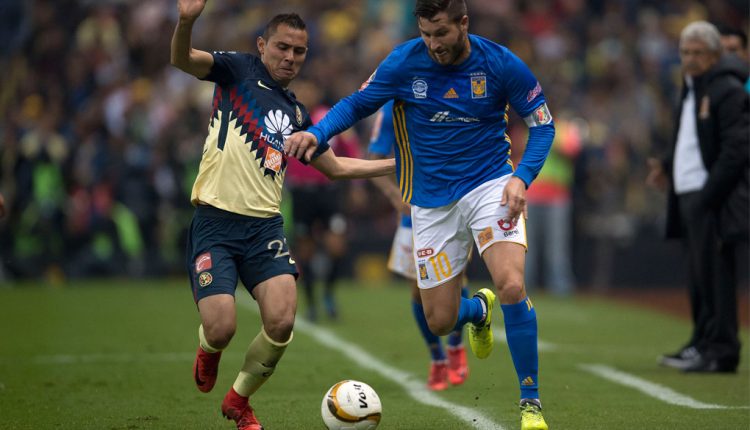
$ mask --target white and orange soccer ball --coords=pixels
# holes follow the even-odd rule
[[[323,398],[321,406],[321,414],[324,422],[329,430],[375,430],[381,420],[382,407],[380,399],[374,389],[367,384],[359,381],[345,380],[335,384],[328,390]]]

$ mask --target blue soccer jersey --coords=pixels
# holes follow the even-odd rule
[[[417,38],[396,47],[359,91],[340,101],[319,124],[309,129],[320,142],[327,142],[330,137],[345,130],[357,121],[371,114],[388,100],[394,100],[393,114],[394,132],[396,141],[397,179],[404,201],[422,207],[439,207],[452,203],[483,183],[514,172],[510,157],[511,142],[506,132],[509,106],[534,126],[522,160],[514,173],[529,186],[542,167],[554,135],[554,127],[539,83],[524,63],[505,47],[475,35],[469,35],[471,50],[469,57],[459,65],[442,66],[432,60],[423,41]]]

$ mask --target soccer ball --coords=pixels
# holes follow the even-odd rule
[[[330,388],[323,397],[321,407],[321,414],[324,422],[329,430],[374,430],[380,423],[382,407],[379,397],[372,387],[362,382],[351,380],[345,380],[337,383]]]

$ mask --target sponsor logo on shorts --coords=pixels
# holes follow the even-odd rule
[[[488,227],[484,229],[479,233],[478,238],[479,246],[482,247],[493,240],[494,239],[494,235],[493,231],[491,227]]]
[[[432,248],[425,248],[417,250],[417,257],[420,258],[428,257],[434,254],[434,249]]]
[[[507,219],[503,219],[499,221],[498,222],[499,228],[504,231],[509,231],[515,228],[516,224],[512,222],[512,220]]]
[[[195,261],[195,269],[196,273],[203,272],[212,268],[212,261],[210,252],[205,252],[197,257]]]
[[[427,268],[425,263],[419,263],[419,272],[420,280],[424,280],[428,279],[428,275]]]
[[[200,287],[205,287],[211,284],[213,279],[213,278],[210,272],[203,272],[199,274],[198,280]]]

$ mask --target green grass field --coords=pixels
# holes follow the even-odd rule
[[[0,289],[0,429],[232,429],[234,424],[221,418],[219,404],[234,379],[246,346],[260,328],[255,304],[246,293],[238,294],[239,328],[233,342],[223,356],[216,388],[209,394],[200,393],[192,383],[192,361],[197,342],[198,317],[186,281],[108,281],[76,283],[62,288],[26,285]],[[656,355],[675,348],[688,337],[689,322],[647,310],[599,299],[555,299],[539,295],[533,297],[539,315],[541,388],[546,417],[551,429],[750,429],[750,387],[747,331],[742,331],[744,350],[738,375],[689,375],[656,366]],[[412,319],[407,288],[402,284],[382,286],[343,285],[338,291],[343,313],[339,322],[314,325],[298,320],[293,342],[269,383],[251,400],[267,430],[324,429],[319,410],[322,397],[330,385],[342,379],[359,379],[375,387],[385,408],[379,429],[519,429],[518,385],[506,345],[500,339],[489,359],[480,361],[470,357],[471,375],[465,385],[434,394],[423,389],[429,359]],[[495,334],[503,334],[500,323]]]

